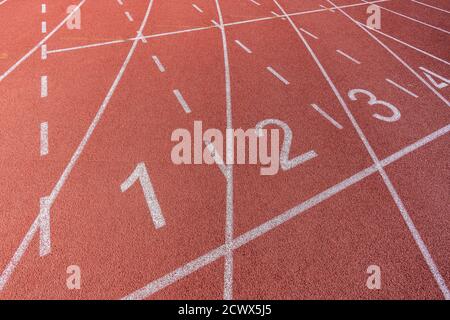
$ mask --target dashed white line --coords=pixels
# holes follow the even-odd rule
[[[43,156],[47,155],[49,153],[48,134],[48,122],[42,122],[40,125],[40,155]]]
[[[41,7],[41,13],[44,14],[46,13],[46,4],[42,4]]]
[[[198,12],[203,13],[204,11],[199,7],[195,4],[192,4],[192,5]]]
[[[41,33],[47,33],[47,25],[46,21],[42,21],[41,26]]]
[[[118,4],[122,6],[123,4],[122,0],[117,0]]]
[[[191,113],[191,110],[189,106],[185,100],[181,93],[178,89],[174,89],[173,92],[178,101],[186,113]]]
[[[157,66],[160,72],[165,72],[165,68],[156,55],[153,55],[152,58],[155,63]]]
[[[399,89],[403,91],[409,95],[415,98],[418,98],[418,96],[414,93],[400,85],[393,81],[393,80],[386,78],[386,81],[391,84],[398,88]]]
[[[128,11],[125,11],[125,14],[129,21],[132,22],[134,21],[132,16],[131,15]]]
[[[46,60],[47,58],[48,53],[47,50],[47,45],[45,44],[44,43],[41,47],[41,58],[42,60]]]
[[[301,31],[313,38],[317,40],[319,39],[319,38],[310,32],[304,29],[305,28],[300,28]]]
[[[250,54],[253,52],[246,46],[241,42],[239,40],[235,40],[235,43],[240,46],[243,50]]]
[[[268,221],[236,238],[232,243],[233,251],[260,237],[281,225],[295,218],[304,212],[327,200],[340,192],[372,175],[377,172],[377,166],[373,165],[329,188],[296,206],[280,214]],[[149,283],[143,287],[122,298],[124,300],[131,300],[144,299],[184,278],[219,259],[227,254],[226,245],[222,245],[189,262],[167,274]],[[450,131],[450,125],[445,126],[447,127],[442,128],[426,137],[382,160],[381,164],[385,167],[391,164],[423,146],[446,134]]]
[[[347,54],[342,51],[338,49],[338,50],[335,51],[337,52],[348,59],[357,64],[361,64],[361,62]]]
[[[277,78],[286,85],[288,85],[291,83],[287,80],[271,67],[269,66],[268,65],[267,70],[270,72]]]
[[[41,98],[44,98],[48,96],[48,77],[46,75],[42,75],[44,76],[41,76]]]
[[[334,119],[323,110],[316,104],[311,104],[312,107],[320,114],[330,122],[337,128],[341,130],[343,129],[343,126]]]
[[[4,1],[0,1],[0,5],[2,5],[8,1],[6,0],[2,0]]]
[[[411,1],[424,6],[432,8],[436,10],[441,11],[446,13],[450,13],[450,11],[440,8],[434,6],[421,2],[415,0],[411,0]]]

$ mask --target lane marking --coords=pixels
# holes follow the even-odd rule
[[[376,166],[372,165],[348,178],[327,189],[294,207],[280,214],[266,222],[240,236],[233,241],[233,251],[262,236],[270,231],[295,218],[304,212],[327,200],[342,191],[378,172]],[[188,276],[225,256],[227,251],[225,245],[222,245],[187,263],[167,274],[149,283],[143,287],[122,298],[124,300],[139,300],[144,299]],[[447,127],[442,128],[382,160],[381,164],[385,167],[393,163],[425,145],[450,132],[450,125],[445,126]]]
[[[338,49],[338,50],[335,51],[340,54],[350,60],[356,64],[361,64],[361,62],[347,54],[342,51]]]
[[[420,2],[416,0],[411,0],[411,1],[424,6],[432,8],[436,10],[441,11],[446,13],[450,13],[450,11],[440,8],[434,6],[421,2]]]
[[[40,125],[40,155],[43,156],[48,155],[49,151],[48,134],[48,122],[42,122]]]
[[[337,98],[363,143],[391,195],[391,196],[400,212],[402,217],[415,241],[434,278],[446,299],[450,299],[450,293],[433,259],[430,254],[426,245],[422,239],[410,216],[391,181],[380,162],[372,147],[363,132],[344,100],[318,58],[296,26],[290,17],[288,17],[289,22],[308,50]],[[285,15],[287,14],[284,9],[278,4],[277,0],[273,0]],[[332,1],[327,0],[332,5],[336,7]],[[343,12],[342,8],[337,10]],[[362,28],[362,30],[367,31],[366,29]]]
[[[238,45],[245,51],[249,54],[253,53],[252,52],[250,49],[241,42],[239,40],[235,40],[235,43]]]
[[[185,100],[181,93],[178,89],[174,89],[173,92],[178,101],[186,113],[191,113],[191,108],[190,110],[189,106]]]
[[[304,29],[305,28],[300,28],[301,31],[313,38],[317,40],[319,39],[319,38],[310,32]]]
[[[390,9],[380,6],[379,7],[384,10],[392,13],[407,19],[426,26],[445,33],[448,34],[450,34],[450,32],[448,31],[433,25],[429,24],[406,15]],[[365,0],[360,0],[368,4],[372,4],[371,3]]]
[[[391,84],[398,88],[399,89],[403,91],[411,96],[415,98],[418,98],[418,96],[414,93],[410,91],[402,86],[393,81],[393,80],[386,78],[386,81]]]
[[[4,1],[0,1],[0,5],[2,5],[8,1],[6,0],[2,0]]]
[[[30,50],[12,66],[4,73],[0,76],[0,82],[2,81],[21,64],[25,61],[49,39],[76,13],[81,7],[86,1],[87,0],[82,0],[75,8],[72,12],[67,15],[65,19],[61,21],[59,25],[57,26],[45,37],[34,47]]]
[[[153,55],[152,58],[161,73],[165,72],[165,68],[162,64],[159,59],[156,55]]]
[[[286,20],[286,19],[275,12],[273,11],[271,11],[272,15],[278,18],[281,18],[282,20]]]
[[[122,6],[123,4],[122,0],[117,0],[118,4]]]
[[[127,39],[118,39],[110,41],[94,43],[83,45],[71,47],[49,50],[49,54],[67,52],[77,50],[85,49],[102,46],[113,45],[135,40],[135,38],[129,38]],[[208,30],[213,28],[220,27],[219,25],[214,25],[216,26],[199,27],[179,30],[175,31],[159,33],[149,35],[143,37],[147,39],[162,37],[179,34],[193,32]],[[248,24],[267,21],[279,18],[281,17],[267,16],[267,17],[238,21],[223,24],[226,27],[239,25],[244,24]],[[317,9],[315,10],[302,11],[289,14],[289,16],[295,16],[316,13],[321,13],[327,10],[321,9]],[[360,6],[367,6],[367,3],[356,3],[347,5],[339,6],[339,8],[348,8]],[[375,3],[388,2],[393,0],[377,0],[371,3]]]
[[[287,80],[271,67],[269,66],[268,65],[267,70],[270,72],[277,78],[286,85],[288,85],[291,83]]]
[[[40,234],[39,237],[39,253],[40,257],[48,255],[51,251],[51,243],[50,220],[50,207],[48,204],[48,197],[41,197],[40,200],[40,212],[38,217]]]
[[[48,77],[46,75],[42,75],[44,76],[41,76],[41,98],[44,98],[48,96]]]
[[[339,123],[323,110],[316,104],[311,104],[312,107],[320,114],[337,128],[341,130],[343,129],[343,126]]]
[[[132,22],[134,21],[131,15],[128,11],[125,11],[125,14],[129,21]]]
[[[42,21],[41,26],[41,33],[45,34],[46,32],[47,34],[47,26],[46,21]]]
[[[47,45],[45,44],[44,43],[41,47],[41,58],[42,60],[46,60],[47,58]]]
[[[214,25],[215,27],[220,29],[221,27],[215,20],[211,20],[211,21]]]
[[[231,300],[233,297],[233,252],[232,245],[234,234],[234,198],[233,183],[234,179],[233,174],[233,166],[234,150],[232,141],[234,139],[232,134],[227,134],[226,137],[226,193],[226,210],[225,233],[225,247],[226,251],[224,269],[224,300]],[[232,116],[231,80],[227,36],[225,30],[224,21],[220,5],[219,0],[215,0],[218,15],[220,24],[220,28],[222,40],[224,67],[225,88],[226,98],[226,124],[227,132],[231,132],[233,127]]]
[[[421,67],[418,68],[422,71],[427,78],[433,85],[439,89],[442,89],[446,87],[450,84],[450,80],[445,78],[444,77],[421,66]],[[437,83],[435,79],[431,76],[433,76],[437,78],[442,81],[441,83]]]
[[[249,1],[258,6],[260,6],[262,5],[258,2],[254,0],[249,0]]]
[[[198,12],[203,13],[203,10],[195,4],[192,4],[192,5]]]
[[[408,64],[402,59],[392,50],[386,45],[367,29],[361,26],[358,21],[355,20],[348,14],[340,8],[339,8],[330,0],[326,0],[337,9],[351,21],[354,23],[370,36],[374,40],[386,50],[398,61],[414,75],[418,79],[434,93],[439,99],[445,103],[448,108],[450,105],[449,101],[443,96],[429,83],[422,77]],[[364,0],[363,1],[367,2]]]
[[[53,189],[48,199],[48,206],[50,209],[69,176],[73,168],[77,162],[107,107],[130,61],[136,49],[139,40],[137,38],[133,43],[125,60],[105,98],[98,110],[88,129],[83,138]],[[0,292],[2,291],[17,266],[22,258],[34,236],[39,226],[40,220],[40,215],[38,214],[15,252],[0,277]],[[139,30],[142,32],[147,22],[154,0],[149,0],[149,4]],[[73,12],[77,11],[79,7],[83,4],[85,0],[83,0]],[[70,14],[63,22],[62,25],[71,16]],[[41,45],[49,37],[43,39],[40,44]]]
[[[46,4],[41,4],[41,13],[44,14],[46,13]]]
[[[430,53],[414,46],[399,39],[391,35],[384,33],[379,30],[370,27],[365,24],[355,20],[356,23],[362,27],[366,28],[370,30],[378,33],[401,44],[410,48],[431,58],[441,62],[447,65],[450,65],[450,62],[449,62]]]

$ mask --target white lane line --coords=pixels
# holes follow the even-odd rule
[[[285,18],[276,13],[277,12],[271,11],[272,15],[278,18],[282,18],[280,19],[285,20]]]
[[[48,77],[46,75],[42,75],[44,76],[41,76],[41,98],[44,98],[48,96]]]
[[[29,51],[12,66],[4,73],[0,76],[0,82],[2,81],[21,64],[25,61],[37,50],[52,36],[74,15],[85,2],[87,0],[82,0],[72,12],[67,15],[65,19],[61,21],[59,25],[57,26],[45,37],[34,47]]]
[[[43,156],[47,155],[49,153],[48,134],[48,122],[42,122],[40,125],[40,155]]]
[[[446,13],[450,13],[450,11],[440,8],[434,6],[421,2],[415,0],[411,0],[411,1],[424,6],[432,8],[436,10],[441,11]]]
[[[329,188],[298,205],[290,209],[240,236],[233,241],[233,250],[238,249],[279,226],[295,218],[301,214],[326,200],[377,172],[377,166],[373,165]],[[169,273],[149,283],[143,287],[122,298],[123,299],[133,300],[144,299],[188,276],[223,257],[227,252],[226,247],[222,245],[189,262]],[[382,160],[381,164],[385,167],[404,157],[412,152],[446,134],[450,131],[450,125],[447,126],[408,146]]]
[[[128,11],[125,11],[125,14],[129,21],[132,22],[134,21],[133,17],[131,15]]]
[[[260,5],[262,4],[254,0],[249,0],[249,1],[258,6],[262,6]]]
[[[109,41],[94,43],[83,45],[71,47],[61,48],[48,51],[49,54],[55,53],[59,53],[90,48],[102,46],[113,45],[135,40],[135,38],[130,38],[126,39],[120,39]],[[216,26],[199,27],[168,32],[158,33],[150,35],[144,36],[145,39],[163,37],[167,36],[206,30],[221,26],[215,25]],[[231,22],[224,24],[225,27],[267,21],[279,18],[281,17],[268,16],[266,17],[246,20]],[[322,12],[327,10],[321,9],[317,9],[315,10],[301,11],[288,14],[290,16],[296,16]],[[355,4],[351,4],[338,7],[341,8],[349,8],[361,6],[366,6],[369,4],[363,3],[357,3]],[[377,0],[371,3],[389,2],[393,0]]]
[[[211,21],[214,25],[216,27],[220,29],[221,27],[215,20],[211,20]]]
[[[227,133],[226,140],[226,196],[226,209],[225,232],[225,247],[226,251],[224,269],[224,292],[223,296],[224,300],[231,300],[233,297],[233,270],[234,268],[232,243],[234,235],[234,198],[233,183],[234,179],[233,174],[233,166],[234,150],[232,141],[233,139],[233,135]],[[231,132],[233,127],[232,114],[231,80],[227,36],[225,30],[224,21],[220,5],[219,0],[215,0],[218,15],[220,24],[220,28],[222,40],[224,67],[225,88],[226,100],[226,124],[227,132]]]
[[[410,91],[402,86],[393,81],[393,80],[386,78],[386,81],[399,89],[403,91],[409,95],[415,98],[418,98],[418,96],[414,93]]]
[[[326,0],[350,20],[363,30],[365,32],[374,40],[380,45],[387,51],[399,62],[406,68],[419,80],[433,92],[439,99],[445,103],[447,107],[450,107],[449,101],[443,96],[429,83],[422,77],[407,63],[401,58],[392,50],[367,29],[359,24],[359,22],[354,19],[348,14],[343,10],[338,8],[331,0]],[[367,1],[361,0],[365,2]]]
[[[450,65],[450,62],[449,62],[430,53],[414,46],[399,39],[388,34],[384,33],[379,30],[369,27],[364,23],[355,20],[357,24],[372,31],[376,32],[403,45],[408,47],[431,58],[441,62],[447,65]]]
[[[408,212],[391,181],[380,162],[377,156],[362,130],[338,90],[314,52],[311,48],[306,40],[297,28],[291,18],[288,17],[290,23],[293,28],[312,56],[324,77],[337,98],[352,124],[355,130],[359,136],[377,169],[401,214],[401,215],[417,245],[435,280],[446,299],[450,299],[450,293],[433,259],[430,254],[426,245],[422,239]],[[282,7],[278,4],[277,0],[273,0],[284,14],[286,13]],[[326,0],[332,5],[335,7],[331,0]],[[344,12],[340,8],[339,11]],[[367,29],[361,28],[365,31]]]
[[[47,25],[46,21],[42,21],[41,24],[41,33],[45,34],[46,32],[47,34]]]
[[[192,4],[192,5],[198,12],[203,13],[203,10],[195,4]]]
[[[101,119],[130,61],[136,49],[139,39],[136,39],[133,43],[126,58],[104,100],[98,110],[88,129],[83,138],[53,189],[49,197],[47,203],[49,208],[52,206],[58,195],[68,178],[72,170],[77,162],[90,138]],[[38,215],[30,227],[13,256],[0,276],[0,292],[2,291],[26,251],[36,232],[39,227],[40,219],[40,215]],[[149,0],[149,4],[139,30],[142,32],[147,22],[154,0]],[[72,12],[77,11],[84,1]],[[65,23],[68,18],[62,21]],[[40,45],[45,42],[44,39]]]
[[[286,85],[288,85],[291,83],[287,80],[271,67],[269,66],[268,65],[267,70],[270,72],[277,78]]]
[[[122,6],[123,4],[122,0],[117,0],[118,4]]]
[[[253,53],[252,52],[250,49],[241,42],[239,40],[235,40],[235,43],[238,45],[245,51],[249,54]]]
[[[312,107],[320,114],[326,119],[330,122],[337,128],[341,130],[342,128],[343,130],[343,126],[334,119],[323,110],[316,104],[311,104]]]
[[[44,14],[46,13],[46,4],[41,4],[41,13]]]
[[[45,44],[44,43],[41,47],[41,58],[42,60],[46,60],[47,58],[47,45]]]
[[[8,1],[6,0],[2,0],[4,1],[0,1],[0,5],[2,5]]]
[[[384,10],[392,13],[402,17],[404,18],[415,22],[426,26],[445,33],[450,34],[450,32],[441,28],[438,27],[416,19],[406,15],[390,9],[380,6],[379,7]],[[365,0],[360,0],[368,4],[370,4],[371,3]]]
[[[191,113],[191,110],[189,106],[185,100],[181,93],[178,89],[174,89],[173,92],[178,101],[186,113]]]
[[[152,58],[161,73],[165,72],[165,68],[156,55],[153,55]]]
[[[347,54],[342,51],[338,49],[338,50],[335,51],[340,54],[353,62],[357,64],[361,64],[361,62]]]
[[[313,38],[317,40],[319,39],[319,38],[310,32],[304,29],[305,28],[300,28],[301,31]]]

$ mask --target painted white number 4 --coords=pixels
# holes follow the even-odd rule
[[[135,169],[129,177],[122,183],[120,187],[122,192],[126,191],[139,179],[148,207],[150,211],[151,216],[156,229],[158,229],[165,226],[165,220],[162,214],[161,209],[159,204],[153,187],[145,165],[143,162],[142,162],[137,165]]]

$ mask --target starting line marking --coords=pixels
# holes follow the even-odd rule
[[[361,64],[361,62],[347,54],[342,51],[338,49],[338,50],[335,51],[340,54],[353,62],[357,64]]]
[[[386,81],[401,90],[415,98],[419,98],[417,97],[419,96],[414,93],[410,91],[402,86],[387,78],[386,77]]]
[[[319,39],[318,37],[308,31],[303,28],[300,28],[301,31],[313,38],[317,40]]]
[[[287,80],[271,67],[269,66],[268,65],[267,70],[270,72],[282,82],[286,85],[288,85],[291,83]]]
[[[320,114],[330,122],[337,128],[341,130],[343,129],[343,126],[340,124],[323,110],[316,104],[311,104],[312,107]]]
[[[192,4],[192,5],[198,12],[203,13],[203,10],[195,4]]]
[[[125,11],[125,14],[130,22],[133,22],[134,21],[131,15],[128,11]]]
[[[178,89],[174,89],[173,92],[177,99],[180,104],[186,113],[191,113],[191,108],[190,110],[189,106],[183,97],[181,93]]]
[[[253,53],[252,52],[250,49],[238,40],[235,40],[235,43],[238,45],[245,51],[249,54]]]
[[[48,136],[48,122],[42,122],[40,125],[40,155],[43,156],[48,155],[49,151]]]

